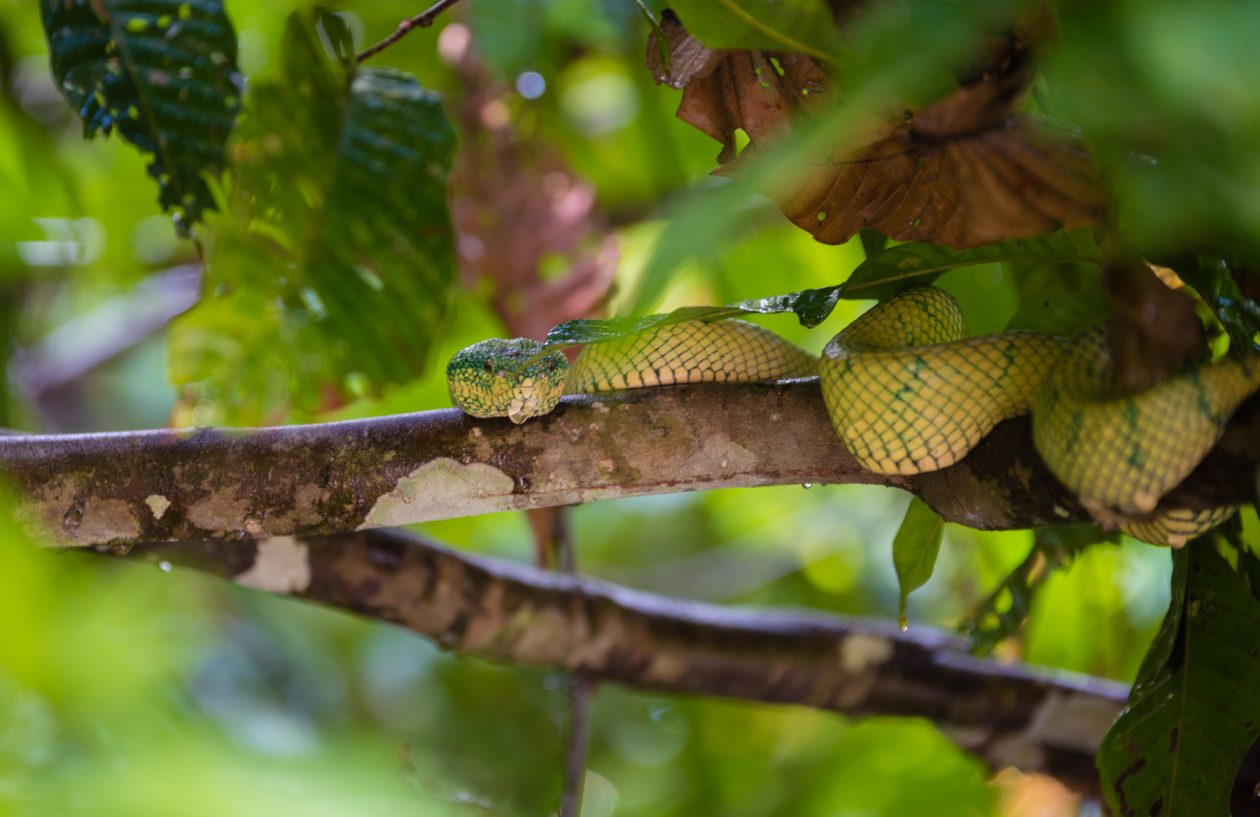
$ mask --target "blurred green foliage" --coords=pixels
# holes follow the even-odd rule
[[[326,55],[320,40],[345,40],[344,51],[352,59],[348,30],[338,16],[326,15],[317,28],[311,15],[294,15],[286,27],[278,76],[252,82],[243,114],[229,144],[233,165],[221,217],[211,220],[207,265],[209,292],[187,318],[177,322],[171,337],[171,377],[180,392],[183,425],[201,405],[198,424],[274,423],[294,414],[309,416],[328,404],[379,392],[383,385],[405,382],[423,370],[429,344],[441,327],[455,273],[450,219],[446,207],[446,179],[455,145],[454,133],[436,97],[419,86],[414,77],[389,69],[348,67]]]
[[[345,40],[286,22],[306,2],[226,0],[249,90],[233,148],[258,164],[257,176],[214,181],[226,210],[202,236],[212,264],[202,303],[167,331],[128,340],[94,328],[65,345],[78,354],[117,343],[106,361],[50,392],[33,393],[24,368],[72,320],[111,309],[142,280],[199,256],[155,203],[143,156],[119,140],[88,141],[56,86],[36,4],[0,4],[0,325],[17,388],[3,400],[8,425],[48,431],[103,430],[236,419],[304,421],[375,415],[448,405],[438,362],[468,343],[502,333],[483,291],[454,288],[450,241],[415,229],[442,222],[440,180],[451,139],[427,88],[454,97],[460,89],[435,44],[449,26],[464,26],[493,75],[509,86],[526,70],[546,80],[541,96],[511,95],[507,120],[552,145],[594,189],[622,250],[613,311],[634,314],[839,286],[868,259],[862,241],[820,246],[750,192],[802,147],[830,140],[856,122],[843,108],[734,183],[709,177],[718,145],[674,118],[679,92],[654,86],[642,63],[649,26],[630,0],[468,0],[374,60],[374,69],[350,73],[322,48]],[[4,519],[0,558],[0,811],[16,814],[550,814],[558,794],[567,710],[566,679],[449,656],[403,632],[173,570],[36,550]],[[1248,91],[1257,15],[1242,5],[1058,2],[1061,41],[1036,89],[1035,106],[1081,125],[1117,187],[1119,220],[1136,242],[1174,255],[1213,246],[1225,264],[1253,262],[1260,186],[1255,178],[1257,97]],[[998,813],[998,791],[977,764],[925,722],[875,719],[858,723],[806,709],[654,696],[608,686],[596,695],[585,814],[592,815],[966,815]],[[900,593],[890,547],[908,503],[903,495],[863,485],[720,491],[589,504],[571,511],[582,572],[640,588],[708,600],[893,617]],[[1001,656],[1132,680],[1169,604],[1169,553],[1133,542],[1053,544],[1028,532],[984,533],[946,524],[932,578],[907,600],[910,627],[978,623]],[[1098,317],[1102,294],[1087,235],[1042,238],[1072,244],[1072,252],[950,256],[937,268],[923,247],[874,245],[870,256],[923,267],[958,298],[977,333],[1013,326],[1068,331]],[[991,27],[1029,4],[891,3],[863,24],[865,35],[839,49],[858,101],[929,98],[955,83],[951,72]],[[519,514],[426,524],[426,532],[465,549],[528,561],[534,544]],[[429,186],[409,187],[417,157],[382,148],[383,173],[341,176],[346,121],[424,143]],[[343,24],[361,48],[421,9],[400,0],[341,3]],[[867,304],[832,298],[824,324],[812,331],[783,315],[757,319],[815,351]],[[1215,277],[1199,291],[1224,315],[1247,314],[1247,300]],[[325,246],[332,223],[350,230],[345,256]],[[819,4],[750,2],[748,8],[800,10],[806,21]],[[1070,566],[1031,575],[1038,553]],[[1248,514],[1243,538],[1260,542],[1260,525]]]

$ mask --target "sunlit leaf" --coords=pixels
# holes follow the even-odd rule
[[[152,157],[148,172],[158,183],[160,204],[189,222],[197,220],[204,209],[213,205],[202,174],[217,174],[223,168],[225,144],[238,111],[241,79],[236,68],[236,35],[220,0],[42,0],[40,5],[55,80],[82,119],[86,137],[118,131],[123,138]]]
[[[906,624],[906,605],[909,594],[923,585],[931,578],[939,552],[944,530],[944,519],[918,497],[913,497],[893,542],[893,561],[899,585],[899,617],[903,628]]]
[[[1175,552],[1171,604],[1162,628],[1140,670],[1128,707],[1107,735],[1098,757],[1104,795],[1114,815],[1228,814],[1230,793],[1241,763],[1260,732],[1260,661],[1255,648],[1255,622],[1260,619],[1260,605],[1244,581],[1206,538]]]
[[[294,404],[305,415],[413,378],[424,367],[430,342],[439,327],[455,272],[445,183],[454,147],[454,134],[437,99],[410,76],[386,68],[351,71],[326,56],[314,29],[304,16],[294,16],[287,26],[281,77],[252,84],[246,108],[230,147],[233,174],[226,195],[229,210],[216,226],[210,257],[210,297],[177,324],[172,343],[171,370],[187,405],[215,407],[214,419],[253,422],[283,418]]]

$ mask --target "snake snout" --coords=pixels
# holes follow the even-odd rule
[[[511,340],[495,339],[481,342],[466,348],[453,357],[447,367],[448,384],[454,404],[471,415],[484,418],[505,417],[518,424],[551,411],[563,393],[567,379],[567,362],[560,352],[541,354],[543,346],[536,341],[518,338]]]

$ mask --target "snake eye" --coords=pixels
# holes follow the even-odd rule
[[[493,371],[493,366],[491,359],[486,359],[484,363],[484,367],[486,371]]]

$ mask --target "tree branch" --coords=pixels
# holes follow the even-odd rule
[[[399,531],[373,531],[341,536],[141,545],[132,555],[207,571],[257,589],[298,596],[404,626],[459,654],[550,670],[674,694],[703,694],[818,707],[850,715],[918,716],[932,720],[960,745],[979,754],[994,770],[1009,766],[1050,774],[1085,794],[1097,787],[1092,754],[1124,703],[1128,688],[1116,683],[1062,673],[1051,673],[969,656],[962,640],[920,627],[904,634],[886,623],[776,610],[726,607],[672,599],[580,578],[455,552]]]
[[[360,64],[384,50],[415,29],[420,28],[430,27],[438,15],[455,4],[459,0],[439,0],[435,4],[425,11],[412,17],[401,21],[394,32],[379,42],[359,53],[356,58],[356,63]]]
[[[358,421],[250,430],[146,431],[125,433],[0,437],[0,468],[19,492],[18,515],[44,527],[58,545],[79,546],[157,541],[326,534],[492,512],[579,503],[588,500],[734,486],[804,483],[869,483],[899,486],[922,497],[948,520],[983,529],[1018,529],[1087,519],[1075,499],[1050,475],[1033,448],[1027,417],[1001,424],[961,464],[917,477],[880,476],[861,469],[836,438],[827,419],[815,380],[763,385],[695,385],[636,390],[599,398],[567,397],[557,412],[517,427],[504,420],[474,420],[452,409]],[[1253,500],[1251,481],[1237,479],[1260,462],[1260,400],[1252,399],[1215,452],[1170,499],[1194,507]]]

